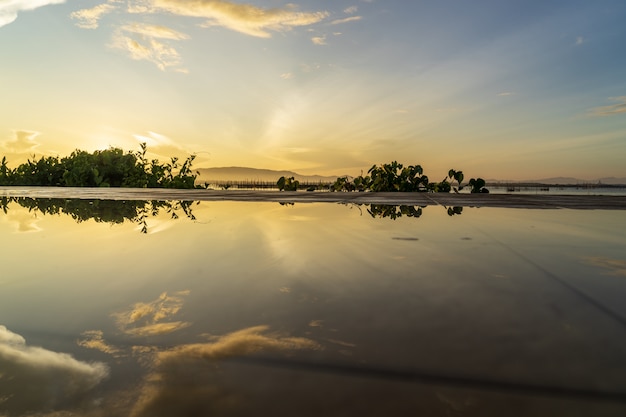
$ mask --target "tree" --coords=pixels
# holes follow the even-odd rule
[[[297,191],[299,186],[299,181],[292,177],[287,178],[283,176],[277,181],[277,185],[280,191]]]

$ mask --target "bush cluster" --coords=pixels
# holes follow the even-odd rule
[[[385,192],[449,192],[453,190],[457,192],[463,189],[464,176],[463,171],[449,170],[448,176],[439,182],[431,182],[428,176],[423,174],[423,168],[419,165],[412,165],[406,166],[396,161],[387,164],[375,165],[370,168],[367,176],[361,175],[355,178],[345,177],[338,178],[330,187],[330,191],[362,191]],[[468,183],[472,193],[488,193],[485,181],[481,178],[471,178]]]
[[[37,159],[33,158],[13,169],[8,167],[6,157],[2,158],[0,165],[0,185],[54,186],[81,187],[123,187],[154,188],[195,188],[195,181],[198,174],[192,171],[192,165],[195,155],[191,155],[181,165],[177,158],[171,158],[170,163],[162,163],[155,159],[149,161],[146,157],[147,149],[146,144],[142,142],[140,151],[129,151],[125,153],[122,149],[113,147],[106,150],[98,150],[91,153],[77,149],[69,156],[61,158],[48,156]]]

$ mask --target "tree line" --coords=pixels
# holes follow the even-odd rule
[[[34,157],[26,162],[12,169],[8,167],[7,159],[3,156],[0,166],[0,185],[41,186],[84,187],[127,187],[150,188],[195,188],[195,183],[198,173],[192,171],[192,165],[195,155],[191,155],[181,163],[178,158],[174,157],[167,163],[162,163],[156,159],[148,160],[146,156],[147,150],[146,144],[142,142],[140,151],[131,151],[125,152],[121,149],[112,147],[106,150],[97,150],[91,153],[77,149],[68,156],[64,157],[43,156],[38,159]]]
[[[373,165],[368,171],[368,175],[355,177],[341,176],[329,187],[330,191],[348,191],[397,192],[457,192],[464,189],[463,181],[465,177],[462,171],[450,169],[447,176],[441,182],[431,182],[428,176],[423,174],[423,168],[419,165],[413,165],[405,166],[397,161],[379,165]],[[292,177],[287,178],[283,176],[277,182],[277,186],[282,191],[297,191],[300,183]],[[466,185],[470,187],[470,193],[488,193],[485,180],[481,178],[471,178]]]

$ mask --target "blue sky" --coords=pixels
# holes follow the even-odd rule
[[[374,164],[396,160],[409,164],[421,164],[430,177],[444,176],[450,168],[463,170],[467,176],[508,179],[528,179],[555,176],[571,176],[588,179],[626,174],[626,3],[622,1],[532,1],[441,0],[437,1],[327,0],[288,2],[273,0],[82,0],[0,0],[0,87],[0,152],[16,165],[29,155],[64,155],[76,148],[91,150],[115,146],[133,150],[143,140],[158,157],[196,152],[199,166],[246,166],[323,174],[356,174]]]

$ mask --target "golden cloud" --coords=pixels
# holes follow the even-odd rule
[[[195,17],[207,19],[205,26],[222,26],[238,32],[258,37],[267,38],[271,37],[270,31],[282,32],[287,31],[294,27],[311,25],[320,21],[327,17],[329,13],[324,11],[318,12],[298,12],[293,5],[288,5],[284,8],[265,9],[249,4],[242,4],[221,0],[193,0],[189,1],[179,0],[153,0],[152,5],[156,9],[182,16]]]
[[[39,132],[22,130],[14,130],[15,139],[4,143],[2,146],[3,149],[12,152],[30,152],[41,144],[35,141],[35,138],[41,134]]]
[[[164,26],[139,23],[133,23],[123,26],[121,29],[126,32],[138,34],[147,37],[160,39],[183,40],[189,39],[189,36],[183,33],[174,30]]]
[[[248,4],[243,4],[222,0],[127,0],[125,12],[133,15],[166,14],[204,19],[203,27],[221,26],[242,33],[257,37],[267,38],[271,37],[271,32],[285,32],[295,27],[311,25],[328,17],[329,13],[325,11],[313,12],[299,12],[294,4],[289,4],[282,8],[263,8]],[[181,67],[182,61],[177,49],[171,45],[171,41],[187,40],[190,36],[166,27],[141,23],[135,23],[128,25],[117,25],[110,44],[112,48],[124,51],[133,60],[146,60],[153,63],[163,71],[172,70],[183,73],[189,72],[186,68]],[[107,0],[109,1],[88,9],[81,9],[70,14],[71,18],[77,20],[77,26],[87,29],[97,29],[101,17],[119,8],[122,0]]]
[[[362,19],[362,16],[353,16],[345,18],[334,20],[330,23],[334,25],[346,23],[356,21],[358,21]]]
[[[104,3],[93,7],[88,9],[82,9],[71,13],[69,17],[78,21],[76,24],[79,27],[86,29],[94,29],[98,28],[100,18],[105,15],[113,11],[117,7],[112,4],[108,3]]]
[[[175,48],[159,40],[163,38],[168,39],[187,39],[186,35],[164,27],[136,24],[120,27],[114,35],[111,45],[112,48],[124,51],[131,59],[138,60],[146,60],[153,63],[163,71],[170,69],[174,69],[180,72],[186,72],[186,69],[180,67],[182,61],[179,53]]]

